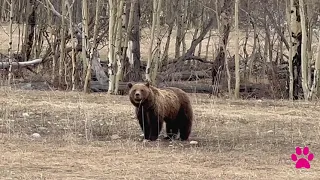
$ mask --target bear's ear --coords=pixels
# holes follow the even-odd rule
[[[133,85],[131,85],[133,84],[129,82],[127,85],[128,88],[131,89]]]
[[[145,84],[145,86],[149,87],[150,86],[150,82],[148,80]]]

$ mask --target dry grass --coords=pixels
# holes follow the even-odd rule
[[[117,96],[102,94],[84,94],[76,92],[56,92],[8,90],[2,88],[0,100],[0,151],[1,155],[0,168],[0,179],[194,179],[306,179],[318,179],[320,168],[317,151],[320,151],[320,126],[319,122],[320,108],[318,104],[301,102],[293,103],[282,101],[236,101],[217,99],[209,99],[206,95],[191,94],[196,119],[191,139],[200,143],[191,147],[188,143],[159,141],[143,144],[140,139],[140,130],[127,96]],[[294,152],[295,146],[308,145],[315,156],[310,169],[296,170],[289,156]],[[36,132],[42,135],[40,139],[34,139],[29,136]],[[116,134],[122,137],[112,141],[111,136]]]

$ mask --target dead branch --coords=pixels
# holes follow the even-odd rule
[[[30,61],[22,62],[13,62],[11,63],[12,67],[23,67],[36,65],[42,63],[43,59],[42,58],[40,59],[35,59]],[[10,64],[9,62],[0,62],[0,69],[4,69],[9,68]]]
[[[46,7],[49,8],[52,12],[53,14],[61,18],[63,18],[69,23],[70,20],[66,17],[65,17],[58,12],[50,1],[51,0],[47,0],[48,3],[50,7]],[[78,26],[74,25],[73,26],[74,30],[75,28],[74,34],[76,35],[77,39],[81,39],[81,32],[82,32],[80,28]],[[46,5],[40,1],[38,0],[38,2],[42,4],[45,8],[46,6]]]
[[[188,57],[183,57],[185,58],[180,60],[184,61],[191,60],[196,60],[203,63],[207,63],[211,64],[215,63],[213,61],[209,61],[205,59],[198,56],[186,56]],[[169,62],[169,64],[171,64],[179,62],[180,58],[176,59],[175,59]]]
[[[211,76],[209,72],[203,71],[183,71],[181,72],[176,72],[169,75],[168,74],[167,72],[163,72],[159,73],[157,78],[162,82],[166,81],[177,80],[188,81],[201,79],[210,78]]]
[[[276,21],[269,10],[266,8],[265,7],[265,11],[270,19],[272,24],[274,25],[275,29],[280,37],[281,39],[281,41],[283,41],[287,49],[288,51],[289,49],[289,44],[284,35],[282,31],[281,33],[281,30],[277,24]]]
[[[204,28],[200,34],[199,37],[193,40],[190,47],[186,52],[186,54],[179,58],[180,60],[181,61],[187,57],[193,56],[191,55],[195,53],[194,52],[198,44],[203,40],[205,36],[209,31],[212,27],[214,22],[214,18],[211,18],[209,22],[205,28],[204,26]]]

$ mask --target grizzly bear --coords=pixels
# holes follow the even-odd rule
[[[132,83],[128,83],[129,93],[129,98],[131,102],[135,107],[135,112],[141,128],[144,133],[144,139],[148,140],[153,141],[157,140],[160,132],[163,126],[163,122],[167,123],[166,124],[166,129],[167,137],[164,139],[172,139],[177,137],[178,131],[180,134],[180,140],[183,141],[188,140],[191,131],[193,119],[193,111],[190,100],[186,92],[178,88],[173,87],[169,87],[161,89],[151,85],[148,81],[145,83],[138,83],[134,85]]]

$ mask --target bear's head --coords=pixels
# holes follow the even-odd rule
[[[138,83],[133,85],[132,83],[128,83],[129,93],[129,97],[131,102],[135,105],[137,105],[144,102],[146,100],[147,100],[152,92],[151,91],[149,82],[145,82],[147,83]]]

